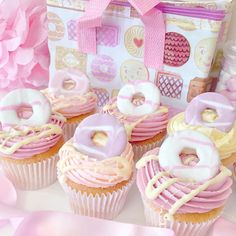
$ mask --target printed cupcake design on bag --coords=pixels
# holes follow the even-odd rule
[[[172,73],[164,72],[160,72],[157,74],[156,83],[157,87],[159,88],[162,95],[163,96],[164,96],[177,99],[181,99],[181,97],[183,86],[183,80],[180,75],[179,75]]]
[[[64,24],[62,20],[57,14],[50,12],[47,13],[48,23],[48,36],[49,40],[56,41],[61,40],[64,36],[65,32],[65,28]]]
[[[103,82],[110,82],[116,77],[117,69],[116,71],[116,66],[114,60],[114,59],[109,56],[105,55],[97,55],[92,62],[91,66],[91,70],[94,77],[99,80]]]
[[[169,66],[175,67],[179,67],[184,65],[189,60],[191,48],[190,47],[189,41],[182,35],[178,33],[174,32],[168,32],[167,34],[166,32],[165,46],[164,63]]]
[[[56,69],[66,69],[64,68],[78,69],[84,72],[86,72],[87,60],[87,55],[79,52],[77,49],[71,48],[66,48],[59,46],[57,46],[56,49]]]
[[[207,38],[205,39],[201,39],[203,40],[199,41],[195,49],[194,56],[195,63],[200,71],[205,72],[203,73],[208,73],[211,67],[212,62],[214,54],[216,42],[217,42],[217,38]]]
[[[130,59],[130,60],[125,61],[121,66],[120,70],[120,74],[121,78],[124,83],[130,82],[136,80],[148,80],[149,78],[149,72],[147,68],[145,67],[143,63],[137,60]]]
[[[139,58],[143,57],[144,53],[144,28],[141,26],[133,26],[126,31],[124,40],[125,46],[129,54],[135,57]]]

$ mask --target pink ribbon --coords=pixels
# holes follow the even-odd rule
[[[154,68],[162,71],[163,65],[164,50],[165,38],[165,24],[163,15],[161,11],[154,7],[159,4],[161,0],[127,0],[138,12],[141,16],[141,19],[144,24],[145,28],[144,63],[147,67]],[[113,0],[90,0],[87,4],[85,10],[85,14],[78,21],[78,42],[79,50],[84,53],[97,53],[96,31],[96,27],[102,27],[102,17],[103,13],[108,6]]]

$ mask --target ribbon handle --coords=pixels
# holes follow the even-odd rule
[[[161,11],[154,7],[159,4],[161,0],[128,0],[129,3],[138,11],[141,16],[141,19],[144,24],[145,31],[144,48],[144,62],[145,66],[157,69],[162,71],[163,65],[164,52],[165,36],[165,26],[164,19],[163,15]],[[108,6],[112,0],[90,0],[86,5],[85,10],[85,14],[78,21],[77,27],[78,41],[78,46],[80,51],[84,53],[90,53],[97,54],[96,27],[101,27],[102,23],[102,17],[103,13]]]

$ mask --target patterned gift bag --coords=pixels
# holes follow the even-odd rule
[[[85,72],[91,80],[91,84],[99,99],[99,106],[103,106],[111,97],[116,95],[123,84],[135,80],[151,80],[160,88],[163,103],[182,108],[197,95],[211,89],[213,80],[210,76],[211,69],[216,53],[217,45],[222,42],[227,30],[225,21],[229,14],[228,10],[232,0],[186,1],[166,1],[150,0],[146,1],[140,0],[120,0],[116,1],[106,0],[92,0],[88,1],[80,0],[47,0],[48,7],[49,35],[49,47],[51,56],[50,75],[54,75],[56,70],[62,70],[68,68],[74,68]]]

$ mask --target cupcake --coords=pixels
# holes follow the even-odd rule
[[[223,89],[220,93],[229,99],[234,107],[236,108],[236,76],[232,77],[234,78],[232,78],[227,81],[226,82],[226,87],[224,91]]]
[[[236,109],[228,99],[222,95],[217,93],[210,92],[208,93],[204,93],[194,98],[189,104],[184,112],[180,113],[171,119],[168,124],[167,131],[169,135],[177,131],[189,129],[198,131],[208,136],[215,144],[220,154],[221,159],[223,164],[227,166],[233,164],[236,160],[236,125],[235,121],[236,117]]]
[[[57,165],[58,169],[58,179],[69,198],[70,204],[72,209],[75,213],[88,216],[108,219],[112,219],[117,216],[123,207],[129,190],[133,181],[134,176],[133,171],[134,167],[132,146],[128,141],[125,129],[121,123],[116,118],[107,114],[94,114],[85,119],[80,123],[75,132],[74,137],[65,143],[59,152],[60,160]]]
[[[44,90],[43,92],[48,98],[52,105],[52,110],[61,113],[67,120],[63,130],[64,136],[65,141],[69,140],[73,135],[76,128],[81,121],[88,116],[96,112],[97,106],[97,97],[95,93],[89,90],[89,81],[87,76],[83,73],[78,70],[72,69],[68,69],[63,71],[61,70],[57,71],[54,77],[50,79],[48,89]]]
[[[146,153],[136,165],[137,169],[137,184],[144,204],[146,221],[148,225],[170,228],[174,231],[176,236],[184,236],[188,235],[195,236],[206,236],[208,231],[216,220],[221,214],[225,204],[232,191],[231,189],[232,181],[230,177],[232,173],[225,167],[221,164],[219,154],[213,142],[206,136],[196,131],[186,130],[171,135],[163,142],[162,146]]]
[[[166,130],[168,121],[168,108],[164,106],[160,105],[160,92],[158,88],[152,82],[146,81],[137,81],[133,83],[129,83],[122,87],[117,96],[110,101],[103,109],[103,112],[107,113],[115,117],[123,123],[125,127],[128,134],[129,142],[132,144],[134,152],[134,156],[136,160],[140,158],[147,151],[159,146],[163,140],[166,134]]]
[[[62,130],[65,120],[64,116],[54,113],[52,113],[50,103],[42,93],[36,90],[30,89],[17,89],[7,94],[0,102],[0,120],[1,124],[0,129],[0,163],[6,175],[13,183],[18,188],[24,190],[34,190],[48,186],[56,181],[56,164],[58,160],[58,152],[60,148],[64,143]]]

